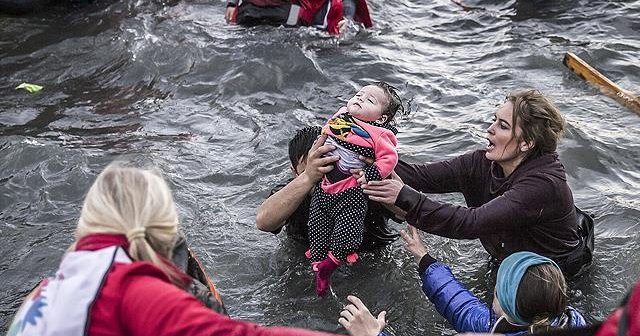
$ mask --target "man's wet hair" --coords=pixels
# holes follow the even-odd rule
[[[382,81],[372,83],[372,85],[379,87],[383,90],[389,101],[387,106],[383,113],[383,114],[388,116],[387,120],[384,122],[383,126],[395,126],[396,124],[394,119],[397,113],[404,114],[404,107],[395,87],[383,81]]]
[[[290,141],[288,146],[289,154],[289,158],[292,165],[294,169],[296,169],[301,159],[306,160],[308,153],[314,142],[320,134],[322,128],[319,126],[308,126],[298,130],[294,136]]]

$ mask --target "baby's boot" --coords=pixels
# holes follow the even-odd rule
[[[346,262],[350,265],[354,264],[359,259],[359,255],[355,252],[352,253],[346,256]]]
[[[312,267],[315,273],[316,283],[316,292],[319,297],[323,297],[325,296],[330,285],[330,279],[333,272],[340,264],[341,262],[337,259],[329,252],[328,256],[325,260],[318,262],[312,263]]]

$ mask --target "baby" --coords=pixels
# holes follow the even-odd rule
[[[395,147],[397,143],[393,119],[397,111],[402,110],[402,104],[394,88],[382,81],[364,87],[341,108],[322,129],[322,133],[328,135],[326,143],[337,147],[331,154],[341,156],[335,167],[314,189],[311,201],[309,219],[309,236],[311,249],[306,254],[311,259],[316,281],[316,293],[321,297],[325,295],[329,287],[331,274],[341,264],[346,262],[351,264],[357,260],[356,252],[362,241],[368,199],[361,189],[360,185],[373,180],[381,180],[389,176],[397,164],[398,156]],[[350,173],[350,169],[362,169],[363,175],[357,179]],[[373,164],[368,166],[358,158],[362,156],[373,159]]]

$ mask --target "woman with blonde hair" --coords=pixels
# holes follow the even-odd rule
[[[184,290],[192,280],[169,261],[178,228],[178,218],[171,192],[162,177],[156,171],[126,167],[113,163],[99,175],[86,196],[75,235],[76,240],[64,257],[55,276],[44,280],[27,298],[15,316],[8,335],[247,335],[329,335],[324,333],[288,328],[265,328],[249,323],[234,320],[208,309]]]

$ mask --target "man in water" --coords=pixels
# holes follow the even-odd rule
[[[256,227],[262,231],[278,234],[284,226],[289,237],[307,244],[309,243],[308,230],[309,208],[312,190],[324,176],[334,168],[334,163],[340,158],[336,156],[324,156],[336,148],[331,145],[325,145],[326,135],[320,136],[321,128],[317,126],[310,126],[299,130],[289,143],[289,156],[292,172],[294,177],[285,184],[281,184],[272,189],[270,196],[262,203],[257,212]],[[376,202],[369,202],[368,209],[365,219],[365,231],[360,250],[369,250],[388,245],[399,236],[388,228],[388,218],[396,218],[385,208]]]

